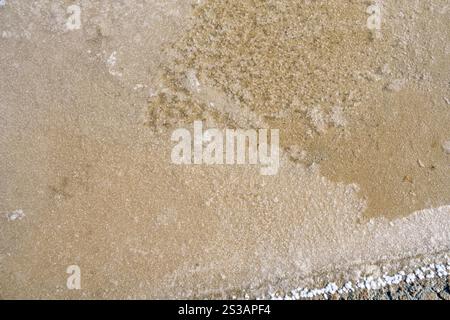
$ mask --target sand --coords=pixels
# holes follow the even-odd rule
[[[450,138],[449,7],[445,1],[382,1],[382,28],[376,32],[367,28],[369,1],[174,1],[80,1],[81,28],[67,30],[67,1],[41,1],[30,4],[26,1],[7,1],[0,9],[0,298],[186,298],[267,297],[268,293],[325,285],[330,281],[346,283],[366,277],[394,274],[405,268],[446,262],[450,241],[450,158],[446,147]],[[171,163],[171,132],[178,127],[191,127],[193,120],[202,120],[212,128],[280,128],[282,153],[280,170],[276,176],[261,176],[256,166],[178,166]],[[69,290],[66,285],[69,265],[81,267],[81,290]]]

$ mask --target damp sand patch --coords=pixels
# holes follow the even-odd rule
[[[446,141],[450,124],[450,114],[441,96],[448,90],[448,81],[425,61],[436,59],[448,66],[448,61],[441,59],[446,45],[439,38],[450,39],[450,35],[444,27],[449,15],[438,10],[443,3],[437,3],[432,11],[426,5],[386,2],[382,7],[383,17],[381,34],[375,36],[367,27],[367,1],[352,1],[344,3],[330,3],[326,1],[285,1],[281,2],[229,1],[225,3],[207,1],[195,11],[195,25],[184,38],[173,46],[171,53],[174,58],[163,75],[169,90],[160,94],[150,105],[153,122],[168,127],[179,122],[203,119],[228,125],[260,126],[281,128],[281,144],[287,150],[294,148],[303,151],[303,157],[293,159],[306,165],[319,164],[324,175],[337,182],[356,183],[361,187],[361,196],[369,201],[365,217],[385,216],[393,218],[407,215],[414,211],[450,203],[450,184],[449,157],[438,147]],[[439,37],[430,40],[425,22],[431,19],[443,27]],[[230,109],[238,110],[240,122],[230,115]],[[432,47],[434,54],[422,48]]]

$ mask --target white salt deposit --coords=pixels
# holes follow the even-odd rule
[[[331,112],[327,113],[319,107],[315,107],[307,111],[307,116],[318,133],[323,133],[331,126],[339,127],[343,127],[347,125],[347,121],[344,114],[343,108],[340,106],[335,106],[331,108]]]
[[[310,120],[312,124],[315,128],[317,132],[322,133],[326,131],[327,127],[327,121],[326,116],[320,107],[315,107],[307,111],[309,112],[307,114],[307,115]]]
[[[117,51],[113,51],[109,57],[106,62],[108,66],[108,70],[111,75],[121,77],[122,75],[123,74],[119,71],[115,70],[115,67],[117,63]]]
[[[186,72],[186,88],[192,92],[200,92],[200,83],[197,77],[195,70],[194,70],[191,69]]]
[[[397,285],[403,282],[411,284],[419,280],[445,277],[450,274],[450,262],[447,258],[446,264],[430,264],[419,267],[412,272],[407,274],[404,270],[399,271],[398,273],[389,275],[385,274],[380,277],[366,276],[368,277],[362,277],[355,281],[348,281],[339,287],[335,282],[328,283],[324,288],[297,288],[284,295],[274,292],[269,292],[259,299],[264,299],[268,298],[274,300],[290,300],[309,299],[320,296],[324,297],[326,299],[330,295],[337,294],[343,294],[358,291],[362,291],[379,290],[385,287],[393,285]]]
[[[442,146],[444,151],[448,154],[450,154],[450,140],[446,141],[445,141]]]
[[[24,218],[25,216],[25,215],[22,209],[19,209],[12,212],[6,214],[6,218],[10,221],[20,220]]]
[[[402,79],[397,79],[389,83],[386,87],[387,90],[390,91],[394,92],[398,92],[402,90],[405,84],[405,81]]]

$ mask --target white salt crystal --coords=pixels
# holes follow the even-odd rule
[[[450,140],[446,141],[442,144],[442,147],[445,153],[446,152],[448,154],[450,154]]]
[[[9,222],[10,221],[20,220],[23,219],[25,216],[23,210],[19,209],[12,212],[6,214],[6,216]]]

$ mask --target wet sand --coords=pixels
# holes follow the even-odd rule
[[[333,274],[357,266],[350,277],[373,272],[367,265],[388,269],[391,261],[431,255],[450,249],[450,161],[443,145],[450,139],[449,86],[449,8],[445,1],[384,1],[381,36],[366,28],[368,1],[327,2],[323,1],[154,1],[143,3],[139,1],[98,2],[80,1],[82,24],[80,30],[66,31],[67,5],[64,1],[10,2],[0,9],[0,151],[0,298],[160,298],[227,297],[247,293],[255,297],[275,288],[286,289],[305,285],[316,274]],[[280,128],[283,161],[277,176],[263,177],[255,166],[176,166],[170,160],[172,130],[202,119],[210,126],[240,128]],[[82,273],[81,290],[67,290],[67,266],[79,265]],[[24,213],[12,221],[11,216],[17,209]],[[191,85],[193,75],[198,79],[199,87]],[[434,20],[433,28],[425,23]]]
[[[368,2],[355,1],[332,4],[322,1],[300,3],[289,1],[280,2],[230,1],[224,3],[209,2],[196,12],[198,21],[190,32],[175,46],[180,57],[168,65],[173,84],[183,87],[183,78],[188,70],[195,70],[203,82],[222,88],[238,106],[255,113],[272,128],[282,128],[282,145],[306,152],[301,160],[307,165],[320,164],[322,173],[333,181],[358,184],[368,202],[366,217],[386,216],[396,218],[427,207],[447,204],[450,199],[450,182],[449,159],[442,150],[442,144],[447,140],[450,116],[445,98],[449,90],[448,60],[448,11],[441,15],[432,29],[427,25],[430,3],[407,5],[387,3],[383,9],[383,27],[378,36],[366,26]],[[204,100],[203,105],[192,107],[188,111],[211,109]],[[399,8],[414,10],[401,17]],[[219,121],[227,121],[227,115],[221,114]]]

